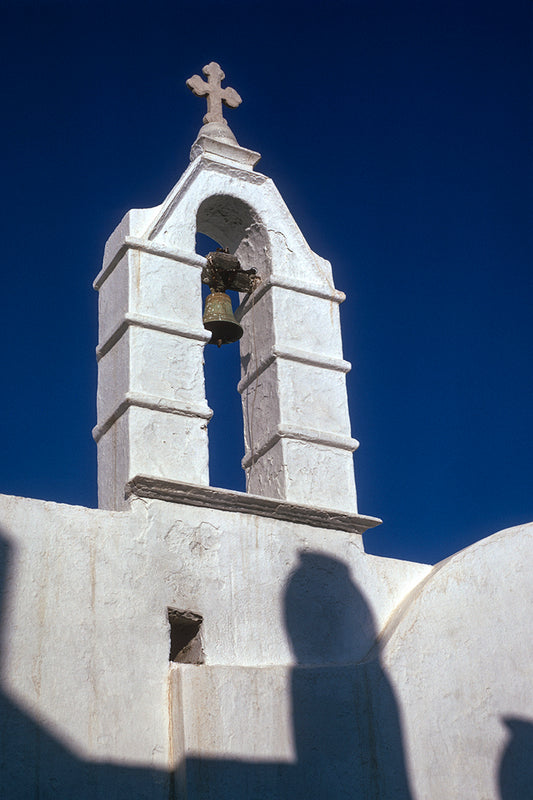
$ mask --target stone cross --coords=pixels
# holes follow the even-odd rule
[[[203,123],[215,122],[227,124],[223,116],[222,107],[222,103],[231,108],[236,108],[241,104],[242,99],[238,93],[232,88],[222,88],[221,83],[225,76],[225,74],[218,63],[212,61],[201,70],[208,79],[207,83],[198,75],[194,75],[186,81],[186,85],[198,96],[203,96],[207,95],[207,113],[203,118]]]

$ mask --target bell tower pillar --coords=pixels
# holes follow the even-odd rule
[[[98,485],[99,507],[119,510],[126,506],[125,486],[137,474],[185,481],[202,485],[208,485],[208,457],[207,424],[212,414],[205,399],[203,364],[203,347],[211,334],[202,326],[200,273],[205,260],[196,255],[192,246],[186,253],[173,247],[153,245],[144,235],[147,221],[155,210],[131,210],[107,242],[103,267],[94,284],[99,293],[99,323],[97,417],[98,423],[93,432],[98,448]]]
[[[271,274],[245,304],[239,316],[245,332],[241,346],[242,377],[238,388],[242,395],[246,450],[243,463],[247,476],[247,489],[250,493],[277,497],[296,503],[338,509],[355,513],[357,509],[353,457],[358,442],[351,437],[345,379],[351,365],[343,359],[338,305],[344,300],[344,293],[334,290],[329,263],[310,252],[300,254],[283,240],[279,245],[290,250],[286,253],[288,270],[283,275],[282,262],[276,261]],[[304,269],[316,267],[311,281],[298,271],[299,256]]]

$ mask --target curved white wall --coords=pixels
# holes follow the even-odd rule
[[[380,663],[394,686],[403,721],[404,752],[410,776],[413,798],[437,800],[461,798],[515,800],[532,796],[531,752],[533,741],[533,678],[532,655],[533,631],[533,528],[531,524],[496,533],[439,564],[398,611],[385,634]],[[524,795],[523,783],[527,778],[529,788]]]

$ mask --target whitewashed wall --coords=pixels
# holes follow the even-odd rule
[[[299,753],[293,730],[292,674],[307,665],[314,675],[319,665],[346,667],[364,656],[400,599],[428,572],[428,567],[364,555],[360,536],[237,513],[138,499],[129,513],[93,510],[33,500],[0,496],[3,607],[2,620],[2,714],[0,718],[0,737],[8,749],[10,769],[0,774],[2,798],[20,797],[38,776],[44,795],[55,787],[60,798],[69,782],[81,782],[78,797],[122,797],[137,774],[140,784],[167,797],[166,770],[186,759],[221,757],[294,764]],[[201,613],[205,665],[169,665],[168,606]],[[291,579],[301,582],[291,597]],[[360,621],[355,610],[365,610]]]
[[[138,499],[129,513],[92,510],[18,498],[0,497],[2,584],[0,734],[4,755],[0,777],[2,798],[29,797],[38,780],[43,797],[168,797],[170,784],[178,797],[232,797],[236,792],[278,791],[280,797],[329,796],[354,796],[355,790],[377,798],[524,798],[520,782],[532,775],[526,761],[533,724],[531,645],[531,576],[533,525],[494,535],[434,568],[373,557],[362,552],[359,536],[232,512]],[[168,606],[201,613],[205,664],[169,664]]]
[[[459,797],[516,800],[532,796],[533,788],[533,597],[533,524],[500,532],[475,544],[438,565],[385,632],[381,656],[383,665],[394,687],[402,712],[406,758],[415,798],[450,798]]]

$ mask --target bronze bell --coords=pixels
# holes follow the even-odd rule
[[[234,342],[240,339],[243,334],[243,329],[237,322],[233,314],[231,300],[230,296],[224,292],[211,292],[206,298],[203,320],[204,327],[213,333],[209,343],[215,344],[219,347],[223,344]]]

